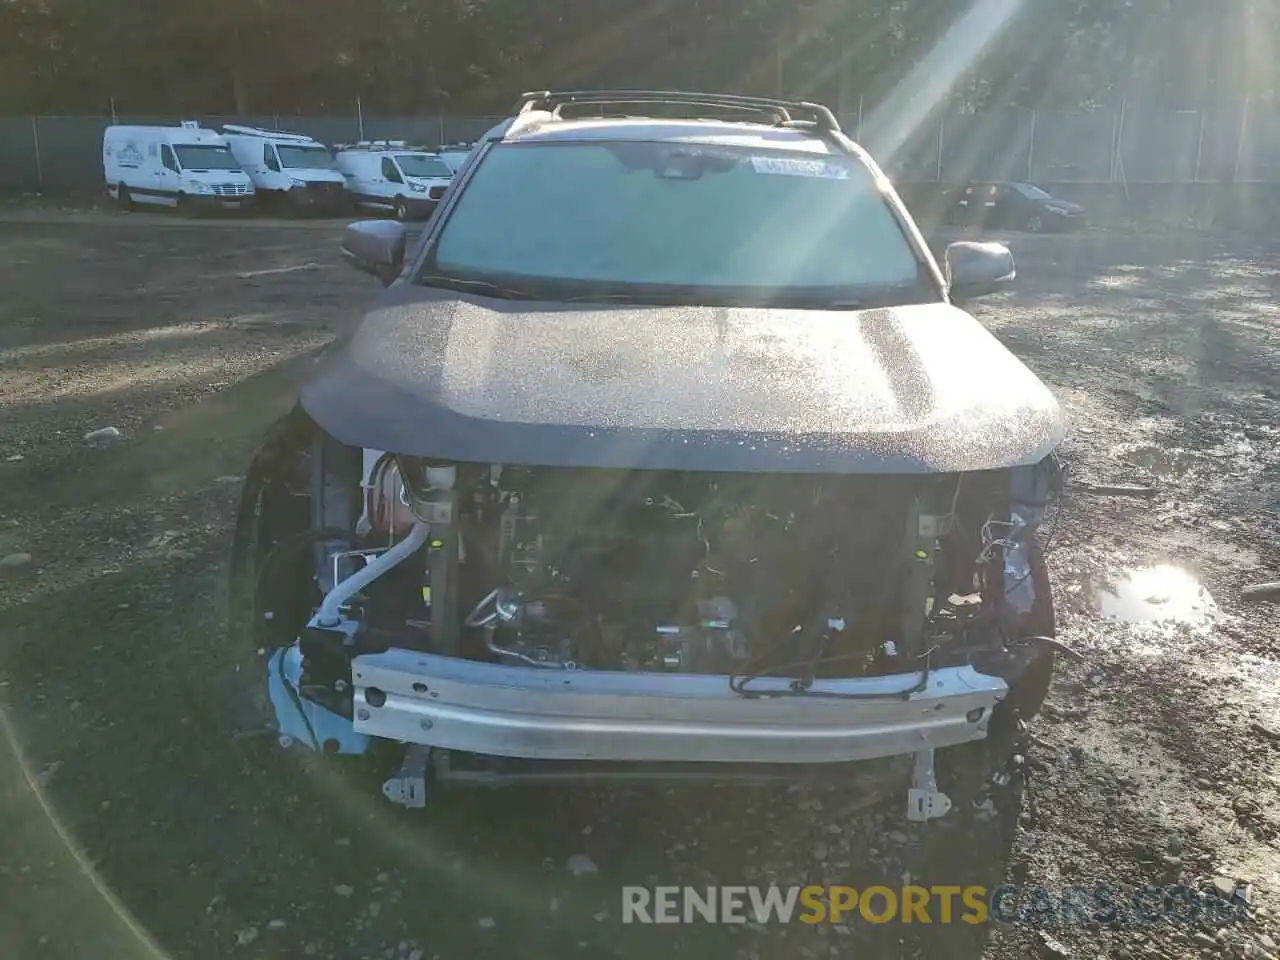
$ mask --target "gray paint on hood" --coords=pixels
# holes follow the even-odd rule
[[[453,292],[402,285],[388,289],[379,307],[330,348],[302,395],[303,406],[322,427],[347,444],[444,459],[554,466],[754,472],[917,473],[991,469],[1039,461],[1063,438],[1063,414],[1049,390],[989,332],[965,312],[943,303],[857,311],[755,308],[558,304],[478,298]]]

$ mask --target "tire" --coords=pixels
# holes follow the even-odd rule
[[[1035,214],[1028,218],[1025,227],[1026,231],[1032,233],[1040,233],[1044,231],[1044,221],[1040,214]]]
[[[122,211],[128,212],[134,209],[134,204],[128,189],[122,181],[117,188],[117,195],[116,200],[118,208]]]
[[[992,717],[990,728],[993,739],[1003,736],[1011,738],[1017,736],[1016,719],[1029,722],[1038,714],[1046,699],[1052,684],[1058,654],[1051,649],[1045,649],[1031,661],[1011,688],[1007,697],[997,705]],[[1032,561],[1032,575],[1037,600],[1020,630],[1023,636],[1056,637],[1056,604],[1042,553],[1037,544]]]
[[[404,197],[397,197],[395,202],[394,211],[394,215],[398,221],[405,222],[410,219],[410,213],[407,201]]]
[[[194,216],[194,214],[190,199],[185,193],[180,193],[177,200],[175,210],[178,215],[183,217],[190,218]]]
[[[1019,718],[1029,723],[1038,715],[1047,697],[1051,687],[1057,662],[1057,654],[1053,651],[1045,651],[1031,662],[1010,692],[1008,699],[1010,707],[1016,711]]]
[[[1056,662],[1056,652],[1046,651],[1028,664],[1026,669],[1011,688],[1008,697],[995,706],[988,723],[988,732],[985,738],[939,751],[937,759],[940,789],[949,795],[957,806],[966,806],[987,788],[993,775],[1006,767],[1017,750],[1022,736],[1018,720],[1030,722],[1038,713],[1050,690]]]

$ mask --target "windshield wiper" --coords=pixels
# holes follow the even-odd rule
[[[671,294],[637,293],[605,293],[601,294],[584,294],[565,298],[560,302],[569,303],[626,303],[638,305],[682,305],[690,302],[690,298]]]
[[[544,299],[526,291],[485,280],[463,278],[440,275],[427,275],[419,278],[418,283],[423,286],[467,292],[491,298],[518,300],[539,300]]]
[[[929,298],[923,294],[917,284],[906,284],[869,288],[864,293],[847,296],[815,293],[779,297],[771,306],[816,309],[837,311],[841,310],[854,311],[875,309],[929,302]]]
[[[615,303],[634,304],[639,306],[648,305],[761,308],[847,309],[851,310],[866,309],[868,304],[863,300],[843,299],[836,301],[818,297],[747,297],[719,294],[710,296],[689,294],[625,293],[610,293],[606,294],[587,294],[564,298],[563,303]]]
[[[762,291],[704,288],[647,289],[578,294],[561,300],[567,303],[630,303],[640,305],[690,305],[694,306],[857,311],[927,301],[927,297],[921,297],[915,284],[870,287],[843,295],[839,291],[797,288],[793,290],[781,289]]]

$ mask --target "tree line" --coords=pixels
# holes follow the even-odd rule
[[[0,0],[0,113],[119,114],[232,113],[351,113],[358,96],[366,110],[386,114],[503,112],[520,90],[553,87],[691,88],[819,99],[848,112],[885,97],[928,54],[944,62],[952,48],[964,60],[950,95],[953,105],[1068,107],[1117,102],[1124,97],[1191,107],[1272,97],[1280,50],[1280,0],[631,0]],[[979,56],[961,49],[949,32],[967,8],[988,21],[989,37]]]

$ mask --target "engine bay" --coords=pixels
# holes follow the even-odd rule
[[[1048,590],[1032,576],[1036,533],[1052,481],[1043,466],[983,473],[833,476],[634,471],[432,461],[343,445],[315,428],[284,436],[259,479],[254,620],[276,645],[301,642],[306,691],[350,716],[343,690],[353,656],[395,648],[536,669],[727,675],[741,693],[757,677],[791,677],[800,689],[817,678],[884,676],[965,660],[1029,629],[1018,621],[1034,617]]]
[[[542,667],[716,673],[738,672],[753,660],[770,661],[774,669],[805,658],[816,664],[840,657],[848,674],[890,669],[906,611],[925,608],[927,596],[909,597],[920,506],[914,491],[888,481],[852,497],[845,483],[786,477],[492,467],[476,476],[461,468],[459,594],[464,615],[459,653]]]

